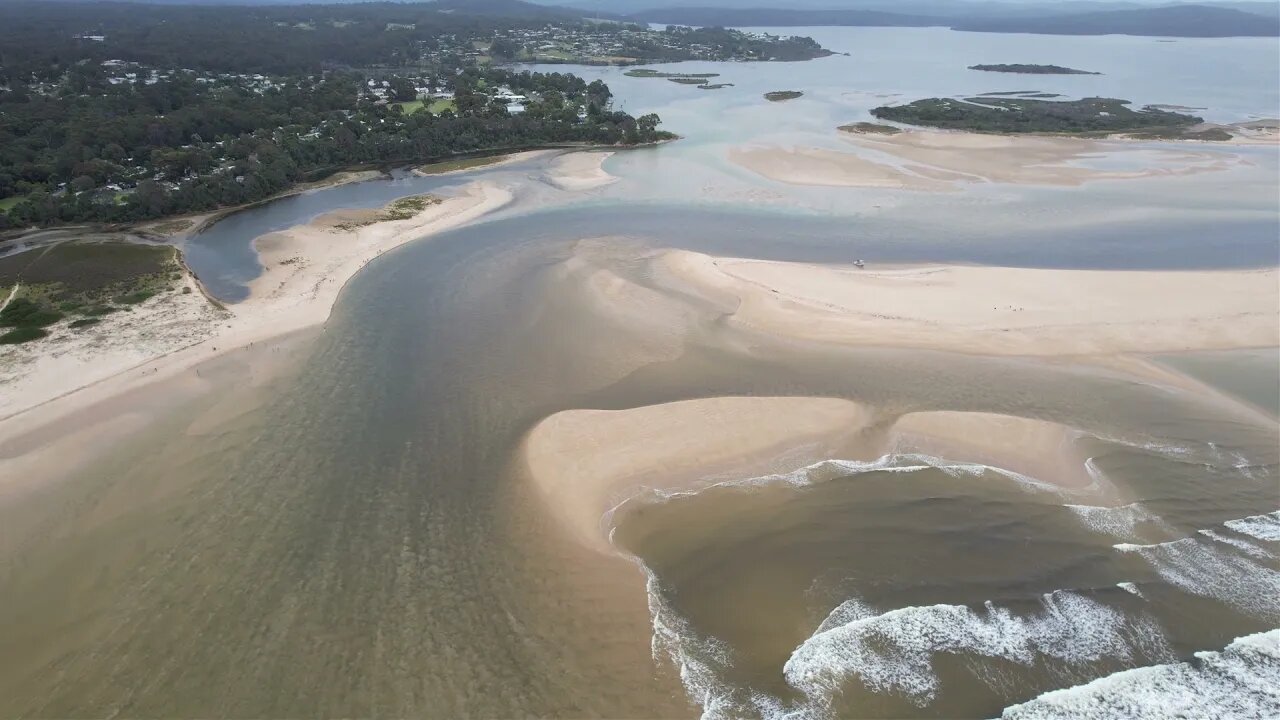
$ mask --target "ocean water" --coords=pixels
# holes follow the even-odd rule
[[[192,716],[955,717],[1116,717],[1145,701],[1195,714],[1273,715],[1277,613],[1277,425],[1267,409],[1269,355],[1160,359],[1224,393],[1194,392],[1098,368],[1017,358],[780,343],[736,330],[697,298],[672,297],[686,320],[669,344],[590,306],[568,261],[594,238],[605,267],[638,289],[665,290],[638,256],[669,246],[751,257],[821,261],[957,261],[1037,267],[1250,267],[1276,264],[1276,150],[1243,150],[1251,163],[1222,174],[1058,188],[984,186],[948,195],[783,187],[732,167],[724,151],[745,142],[838,143],[830,128],[862,117],[882,96],[1041,89],[1201,106],[1211,119],[1241,120],[1276,106],[1276,42],[989,36],[934,31],[814,29],[812,35],[852,55],[805,64],[717,66],[734,89],[704,91],[601,69],[629,111],[656,110],[688,140],[610,159],[622,182],[578,197],[548,186],[544,161],[485,171],[518,196],[499,216],[380,256],[347,285],[328,323],[276,375],[249,383],[252,353],[226,355],[180,381],[208,385],[194,400],[162,407],[145,393],[90,412],[100,423],[149,415],[154,421],[80,469],[27,480],[31,490],[0,502],[0,716]],[[835,458],[782,475],[728,479],[684,494],[641,494],[611,516],[615,556],[583,548],[558,525],[524,475],[518,448],[528,430],[551,413],[574,408],[617,409],[717,395],[846,397],[892,413],[934,410],[992,412],[1056,421],[1077,429],[1091,489],[1072,492],[999,468],[934,457]],[[234,216],[193,241],[192,265],[232,301],[256,272],[252,238],[339,207],[368,206],[431,187],[385,181],[324,190]],[[975,62],[1053,62],[1106,72],[1099,80],[992,77],[962,70]],[[807,96],[791,105],[766,105],[759,92],[801,86]],[[42,431],[0,446],[0,458],[16,458]]]

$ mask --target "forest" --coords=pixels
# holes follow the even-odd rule
[[[23,197],[0,215],[0,228],[68,222],[128,222],[257,201],[325,172],[353,165],[421,162],[475,151],[569,143],[636,144],[668,138],[654,115],[637,118],[609,109],[610,90],[600,81],[589,84],[573,75],[471,69],[452,77],[455,110],[405,114],[400,106],[372,101],[363,74],[335,72],[260,92],[232,84],[209,89],[183,74],[149,85],[119,85],[102,88],[100,93],[62,97],[32,96],[0,103],[0,197]],[[499,84],[535,97],[517,114],[488,92]]]
[[[120,4],[0,4],[0,230],[74,222],[125,223],[258,201],[345,167],[423,162],[471,153],[566,143],[639,144],[668,138],[656,116],[635,117],[612,110],[609,87],[563,73],[528,73],[477,64],[472,38],[546,20],[468,16],[396,4],[223,8],[192,6],[136,6]],[[435,112],[421,110],[422,98],[446,97]],[[523,102],[510,104],[513,95],[527,96]]]
[[[870,112],[875,118],[913,125],[991,133],[1035,133],[1102,134],[1139,131],[1177,136],[1189,128],[1204,121],[1199,117],[1151,108],[1132,110],[1128,101],[1108,98],[1091,98],[1069,101],[982,97],[963,100],[944,98],[921,99],[905,105],[877,107]]]

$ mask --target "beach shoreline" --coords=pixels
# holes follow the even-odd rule
[[[336,211],[315,221],[254,240],[265,270],[252,284],[249,298],[232,306],[220,306],[196,291],[163,295],[135,306],[127,320],[139,333],[114,337],[114,318],[108,317],[94,333],[55,354],[47,348],[14,346],[8,351],[27,355],[16,359],[4,381],[9,386],[0,405],[0,442],[137,387],[181,374],[196,364],[222,354],[323,324],[347,281],[374,258],[406,243],[471,222],[508,204],[513,199],[511,192],[492,183],[480,182],[464,186],[458,195],[440,200],[405,220],[383,221],[348,229],[336,228],[337,223],[363,211]],[[188,272],[183,281],[188,289],[199,287]],[[173,329],[165,334],[146,333],[158,326]],[[138,342],[143,334],[152,342]]]

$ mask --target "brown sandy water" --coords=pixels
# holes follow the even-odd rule
[[[584,302],[582,269],[570,262],[572,243],[516,238],[483,224],[387,254],[349,285],[329,325],[287,369],[247,387],[233,364],[209,369],[213,391],[149,415],[156,421],[67,477],[32,478],[37,489],[1,505],[0,715],[9,716],[689,716],[711,697],[698,692],[691,702],[661,643],[654,660],[650,603],[680,624],[678,643],[719,647],[727,661],[706,666],[733,714],[804,702],[822,694],[785,676],[788,659],[835,608],[855,598],[869,614],[929,603],[967,606],[989,600],[1017,614],[1071,616],[1081,602],[1041,597],[1056,590],[1081,591],[1125,618],[1083,663],[1063,651],[988,660],[961,644],[932,667],[941,688],[921,707],[919,653],[909,681],[874,685],[812,665],[803,679],[849,690],[833,709],[850,715],[995,713],[1002,705],[1132,665],[1174,658],[1276,622],[1269,612],[1178,589],[1139,554],[1117,557],[1116,541],[1160,543],[1230,519],[1274,510],[1275,426],[1219,398],[1174,391],[1107,371],[1018,360],[776,343],[729,329],[719,310],[684,296],[670,299],[676,331],[665,333]],[[515,451],[529,427],[566,407],[618,408],[728,394],[845,396],[895,412],[930,409],[1001,412],[1060,421],[1111,441],[1090,441],[1109,503],[1140,502],[1166,524],[1143,521],[1129,539],[1086,530],[1057,495],[990,472],[838,472],[813,484],[714,489],[618,515],[618,542],[654,570],[654,582],[631,560],[583,549],[551,522],[520,474]],[[641,264],[626,262],[637,242],[600,260],[644,292],[663,293]],[[109,418],[147,409],[143,398],[106,412]],[[1069,646],[1072,639],[1050,627],[1043,646]],[[1114,587],[1121,580],[1138,583],[1148,602]],[[975,674],[1002,682],[965,682]]]

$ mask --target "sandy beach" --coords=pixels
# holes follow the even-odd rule
[[[554,160],[551,167],[550,182],[564,191],[583,191],[605,186],[616,182],[618,178],[611,175],[603,169],[603,163],[615,154],[614,152],[583,151],[564,154]]]
[[[132,312],[110,315],[91,333],[65,335],[49,344],[7,347],[0,363],[0,419],[0,439],[19,430],[47,423],[143,384],[174,375],[216,355],[324,323],[343,285],[370,260],[407,242],[463,224],[508,204],[512,193],[491,183],[475,183],[465,186],[459,194],[427,207],[410,219],[378,222],[345,230],[336,225],[369,219],[379,211],[340,211],[318,218],[310,224],[263,236],[255,241],[264,271],[252,284],[247,300],[225,308],[207,299],[190,276],[183,281],[193,291],[165,294],[135,306]]]
[[[1214,150],[1206,143],[1160,143],[1155,148],[1129,141],[1037,136],[1014,136],[945,131],[911,130],[892,135],[840,131],[840,136],[850,147],[849,151],[813,147],[743,146],[729,149],[730,161],[762,176],[787,184],[844,187],[889,188],[929,191],[956,190],[973,183],[1008,183],[1051,186],[1078,186],[1089,182],[1187,175],[1227,170],[1245,161],[1233,155]],[[1105,160],[1104,164],[1089,165],[1093,160]]]

